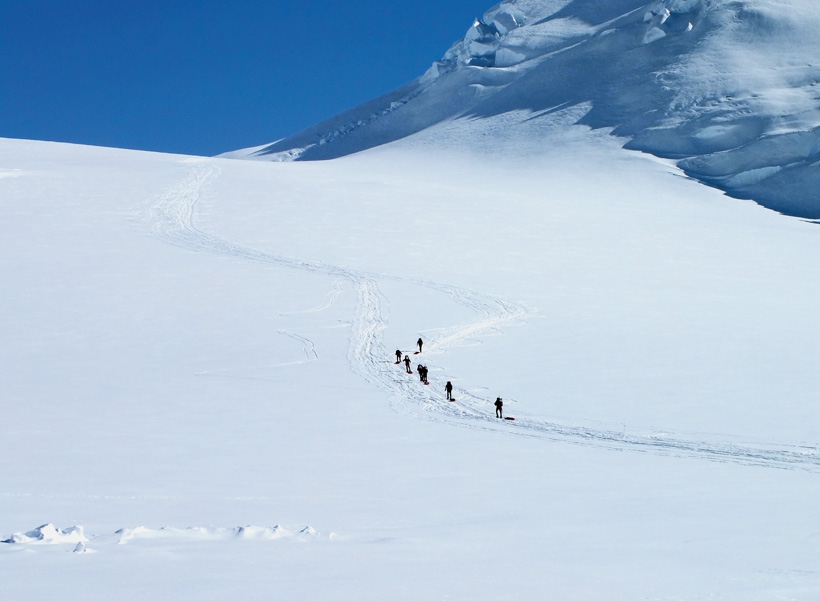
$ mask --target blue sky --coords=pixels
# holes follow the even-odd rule
[[[495,3],[491,0],[328,0],[324,2],[257,0],[0,0],[0,136],[71,142],[138,149],[208,155],[273,141],[391,90],[421,74],[466,32],[474,19]]]

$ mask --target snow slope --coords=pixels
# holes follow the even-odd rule
[[[817,86],[820,79],[820,8],[811,0],[507,0],[487,11],[451,49],[420,78],[391,93],[266,147],[230,153],[223,156],[272,160],[312,160],[338,157],[410,136],[446,121],[506,115],[511,137],[531,120],[552,122],[558,109],[578,107],[578,123],[611,130],[630,148],[673,159],[689,175],[740,198],[749,198],[783,213],[820,219],[820,93]]]
[[[817,598],[820,478],[818,384],[820,277],[811,260],[820,250],[817,226],[733,199],[683,176],[671,162],[628,151],[609,131],[574,125],[583,109],[570,106],[544,121],[509,112],[481,120],[447,120],[403,140],[332,161],[276,163],[187,157],[0,139],[0,333],[0,406],[5,426],[0,461],[0,555],[5,595],[29,599],[262,598],[305,599],[722,599],[750,601]],[[395,348],[411,351],[419,335],[426,341],[420,360],[430,368],[430,387],[392,363]],[[491,402],[499,395],[514,422],[495,419]],[[444,400],[443,385],[454,382],[456,403]]]

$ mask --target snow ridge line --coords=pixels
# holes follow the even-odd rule
[[[428,348],[441,350],[486,331],[520,320],[529,314],[525,308],[510,301],[447,285],[381,274],[371,274],[341,267],[270,254],[236,244],[199,230],[194,223],[194,209],[204,187],[221,172],[216,165],[201,163],[193,167],[184,180],[166,192],[150,209],[151,228],[154,234],[168,243],[192,250],[333,276],[338,279],[350,282],[358,298],[348,354],[351,369],[366,381],[390,393],[392,406],[396,411],[429,420],[445,422],[469,428],[535,437],[575,444],[685,458],[701,458],[713,461],[791,470],[798,469],[820,473],[820,456],[817,449],[785,444],[737,444],[723,441],[692,440],[671,432],[637,435],[618,430],[564,424],[542,420],[520,418],[514,422],[503,422],[492,415],[491,401],[462,391],[457,403],[445,402],[440,393],[444,382],[432,378],[430,387],[421,385],[396,365],[384,370],[386,359],[390,356],[383,342],[383,333],[388,325],[385,308],[387,300],[378,288],[377,280],[390,280],[422,286],[447,294],[456,302],[470,308],[482,316],[476,322],[452,329],[446,336],[430,339]]]

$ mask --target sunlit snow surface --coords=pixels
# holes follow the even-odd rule
[[[338,157],[416,134],[434,125],[459,117],[479,118],[517,114],[519,119],[510,121],[511,134],[532,120],[552,122],[561,108],[585,107],[577,122],[593,127],[614,130],[625,146],[676,160],[687,174],[740,198],[749,198],[778,211],[802,217],[820,218],[820,8],[815,0],[507,0],[487,11],[449,51],[420,78],[393,92],[271,145],[225,155],[268,160],[308,160]],[[549,146],[549,137],[539,141]]]
[[[583,106],[515,128],[519,114],[447,121],[403,141],[333,161],[277,163],[194,158],[24,141],[0,140],[0,333],[0,399],[4,427],[0,471],[0,548],[4,595],[27,599],[492,599],[814,600],[820,592],[819,363],[820,230],[815,224],[785,217],[691,181],[670,163],[627,150],[609,131],[572,126]],[[410,352],[421,335],[425,351],[410,357],[430,368],[429,387],[394,363],[395,348]],[[495,419],[492,402],[499,395],[512,421]],[[454,383],[456,402],[445,401],[444,383]]]

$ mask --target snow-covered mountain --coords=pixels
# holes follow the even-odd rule
[[[499,120],[498,128],[475,143],[491,147],[536,121],[566,125],[568,112],[573,116],[569,123],[610,130],[628,148],[672,159],[689,175],[738,197],[751,199],[786,214],[820,218],[820,19],[820,9],[814,0],[507,0],[488,10],[449,51],[420,78],[388,94],[273,144],[225,155],[272,160],[312,160],[338,157],[414,135],[451,120]],[[542,136],[541,144],[550,145],[550,136]]]

